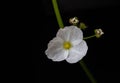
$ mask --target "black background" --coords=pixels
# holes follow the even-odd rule
[[[67,0],[59,0],[58,3],[63,21],[65,26],[71,25],[68,22],[69,18],[72,17],[76,16],[79,18],[80,22],[84,22],[88,27],[84,32],[84,37],[87,36],[94,34],[94,29],[99,28],[101,28],[104,32],[105,33],[100,39],[94,38],[87,40],[86,41],[88,45],[88,50],[87,54],[83,59],[87,66],[90,70],[96,79],[98,83],[119,83],[119,32],[119,24],[120,17],[119,8],[119,4],[117,0]],[[66,61],[58,62],[54,62],[46,57],[45,53],[44,53],[47,48],[47,45],[50,40],[55,36],[59,28],[52,6],[51,0],[41,0],[40,2],[36,2],[32,4],[31,13],[32,14],[31,18],[33,22],[32,23],[33,27],[32,30],[32,66],[33,82],[38,83],[47,82],[45,81],[54,82],[70,82],[68,81],[75,83],[77,82],[82,83],[90,83],[90,82],[86,76],[79,63],[71,64],[67,63]]]

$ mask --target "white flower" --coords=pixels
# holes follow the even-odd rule
[[[54,61],[61,61],[65,60],[70,63],[75,63],[82,59],[86,54],[88,49],[88,47],[86,43],[83,39],[83,34],[81,30],[75,26],[68,26],[64,27],[64,29],[60,29],[57,33],[56,37],[51,40],[48,45],[48,49],[45,52],[48,58],[53,60]]]

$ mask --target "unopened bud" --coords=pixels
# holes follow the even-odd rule
[[[74,17],[69,19],[69,23],[75,25],[79,23],[79,21],[77,17]]]
[[[102,34],[103,36],[104,32],[103,33],[102,29],[95,29],[94,33],[95,31],[95,35],[97,38],[101,37]]]
[[[84,24],[86,23],[81,22],[79,26],[81,29],[86,29],[88,27]]]

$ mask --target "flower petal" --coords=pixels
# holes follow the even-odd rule
[[[72,29],[70,30],[72,30],[70,36],[70,42],[75,43],[73,44],[78,44],[82,41],[83,37],[83,32],[80,30],[82,29],[80,29],[75,26],[71,26]]]
[[[65,60],[68,56],[68,50],[61,49],[60,51],[59,49],[59,52],[55,54],[55,55],[52,60],[55,61],[60,61]]]
[[[73,46],[77,45],[81,43],[82,39],[79,39],[75,40],[71,41],[71,42]]]
[[[58,44],[55,46],[61,46],[63,42],[63,40],[61,38],[57,37],[53,38],[48,44],[48,48],[49,48],[55,44],[56,43]]]
[[[68,26],[64,27],[64,29],[60,29],[57,34],[57,37],[59,37],[66,41],[70,41],[73,42],[77,40],[79,40],[81,43],[81,41],[83,38],[83,34],[81,30],[82,29],[80,29],[75,26]]]
[[[67,27],[62,28],[64,29],[59,29],[59,31],[58,31],[56,36],[59,37],[65,41],[69,41],[71,30],[71,28]]]
[[[63,48],[63,40],[60,38],[57,37],[55,38],[49,42],[48,47],[48,48],[45,52],[48,58],[53,60],[54,61],[61,61],[67,58],[68,54]]]
[[[68,58],[65,60],[70,63],[75,63],[82,59],[86,54],[88,49],[88,47],[85,41],[84,40],[78,45],[77,45],[72,48],[71,48]]]

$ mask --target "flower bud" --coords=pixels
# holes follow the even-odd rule
[[[95,29],[94,32],[95,32],[95,36],[98,38],[102,36],[104,33],[102,30],[103,29]]]
[[[77,17],[74,17],[69,19],[69,23],[75,25],[79,23],[79,21]]]
[[[79,26],[81,29],[86,29],[88,27],[84,24],[86,23],[81,22]]]

